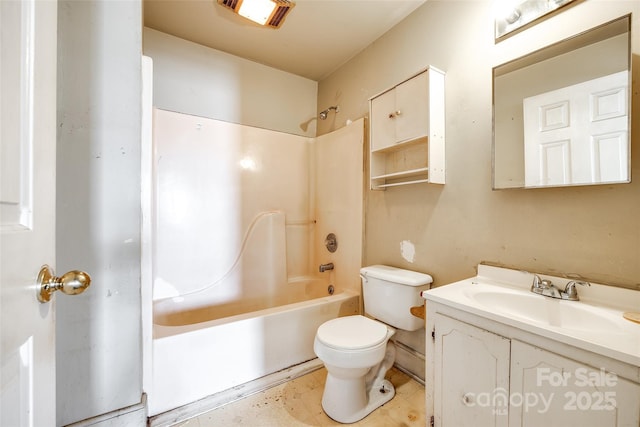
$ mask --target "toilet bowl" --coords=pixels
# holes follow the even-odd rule
[[[319,326],[314,343],[314,350],[319,359],[323,361],[328,373],[322,400],[323,410],[334,420],[344,423],[352,423],[363,418],[375,409],[393,398],[395,391],[390,382],[384,379],[385,372],[392,367],[395,356],[395,347],[387,341],[395,333],[394,329],[376,321],[360,315],[354,315],[331,320]],[[388,363],[382,363],[384,359]]]
[[[416,330],[424,326],[424,320],[416,318],[410,314],[410,307],[423,303],[420,292],[429,288],[433,278],[426,274],[379,265],[361,268],[365,313],[369,316],[357,315],[341,317],[327,321],[318,328],[314,343],[314,351],[327,370],[327,376],[322,399],[322,407],[326,414],[336,421],[343,423],[353,423],[363,418],[393,398],[396,392],[392,384],[384,378],[387,371],[392,367],[395,360],[395,346],[390,339],[396,332],[396,328],[408,330]]]

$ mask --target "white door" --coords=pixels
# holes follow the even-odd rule
[[[623,71],[606,76],[527,98],[523,100],[525,155],[525,186],[537,186],[583,184],[610,182],[623,182],[628,180],[628,112],[627,99],[628,71]]]
[[[35,281],[41,266],[55,264],[55,166],[56,144],[56,70],[57,2],[49,0],[1,0],[0,5],[0,98],[1,102],[0,121],[1,166],[0,173],[0,293],[1,363],[0,426],[33,426],[42,427],[55,425],[54,307],[52,302],[42,304],[36,299]]]

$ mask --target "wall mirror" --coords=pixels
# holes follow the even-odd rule
[[[494,68],[493,75],[493,189],[530,188],[621,183],[630,182],[630,132],[631,20],[629,15],[617,19]]]

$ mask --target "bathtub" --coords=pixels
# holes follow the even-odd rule
[[[313,342],[318,326],[329,319],[359,313],[359,298],[357,294],[346,291],[305,301],[288,303],[282,306],[237,314],[228,313],[234,307],[224,307],[220,310],[200,307],[183,311],[158,305],[154,308],[154,318],[152,348],[152,390],[148,395],[149,415],[153,416],[196,401],[211,395],[315,358]],[[215,313],[223,313],[224,317],[216,316]]]

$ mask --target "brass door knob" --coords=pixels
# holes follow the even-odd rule
[[[82,293],[91,284],[91,278],[86,272],[75,270],[70,271],[59,277],[54,276],[53,270],[48,265],[44,265],[39,272],[37,280],[37,298],[42,304],[50,301],[52,295],[55,291],[59,290],[68,295],[74,295]]]

